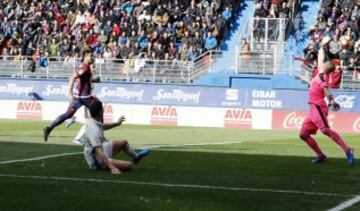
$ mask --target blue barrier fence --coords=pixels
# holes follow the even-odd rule
[[[245,89],[237,89],[221,87],[193,86],[180,85],[134,84],[108,83],[94,84],[93,94],[104,102],[113,103],[136,104],[167,105],[197,106],[208,107],[225,107],[244,108],[267,109],[287,109],[306,110],[308,107],[307,102],[308,92],[305,90],[267,90]],[[67,101],[67,83],[64,81],[49,81],[27,80],[4,80],[0,79],[0,99],[40,99],[52,101]],[[341,105],[342,111],[349,112],[360,112],[360,93],[355,92],[333,91],[335,98]]]

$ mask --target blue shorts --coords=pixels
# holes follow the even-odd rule
[[[74,98],[74,101],[70,103],[69,108],[68,106],[68,111],[72,111],[74,112],[78,110],[81,106],[86,106],[84,107],[90,108],[91,104],[94,102],[95,98],[94,97],[91,97],[87,98]]]

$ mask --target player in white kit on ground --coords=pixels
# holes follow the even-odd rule
[[[132,162],[123,160],[114,159],[114,155],[122,151],[133,159],[133,163],[137,164],[143,157],[149,154],[150,150],[149,148],[146,148],[137,153],[130,145],[127,140],[109,141],[104,137],[104,131],[121,125],[125,120],[124,116],[120,117],[118,121],[114,123],[108,124],[103,124],[103,115],[104,111],[103,109],[102,102],[96,99],[91,105],[89,109],[91,118],[87,119],[85,126],[84,143],[84,155],[87,163],[90,169],[106,169],[110,170],[112,174],[119,174],[123,171],[128,171],[132,169]]]

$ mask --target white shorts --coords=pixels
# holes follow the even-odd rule
[[[109,159],[111,160],[113,157],[113,142],[111,141],[107,141],[109,142],[106,142],[102,144],[103,146],[104,152],[105,154],[108,158]]]
[[[105,169],[106,167],[104,163],[102,162],[100,158],[99,159],[95,153],[93,159],[86,159],[89,167],[91,169]],[[110,141],[102,144],[104,152],[104,153],[106,156],[110,161],[112,160],[114,155],[113,154],[113,143],[114,142]]]

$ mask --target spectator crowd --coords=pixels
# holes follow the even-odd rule
[[[256,8],[254,13],[254,17],[265,18],[291,18],[292,12],[293,7],[296,0],[255,0]]]
[[[91,49],[98,58],[132,59],[141,56],[145,58],[160,60],[191,60],[208,50],[217,49],[223,39],[230,22],[234,9],[239,4],[239,0],[150,0],[146,1],[138,0],[1,0],[0,5],[0,56],[17,56],[76,57],[80,57],[82,52],[87,49]]]
[[[304,50],[305,58],[310,65],[318,66],[321,62],[325,62],[332,59],[336,59],[340,60],[341,65],[350,70],[360,66],[360,36],[359,32],[360,4],[360,0],[323,0],[321,7],[318,13],[317,22],[309,31],[310,40],[307,47]]]

